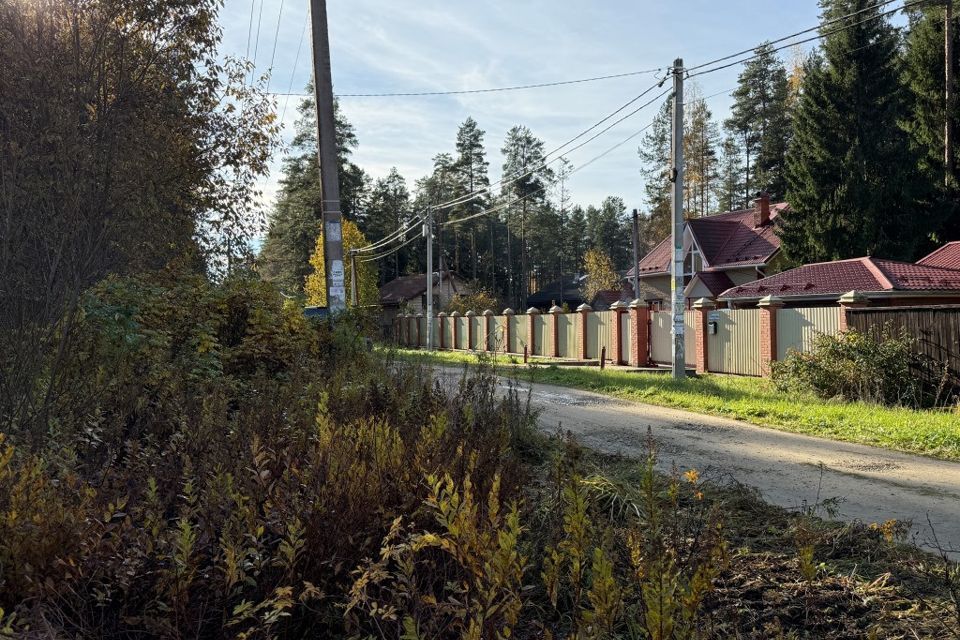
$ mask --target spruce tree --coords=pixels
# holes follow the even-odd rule
[[[725,122],[725,126],[732,139],[739,143],[744,173],[742,181],[744,189],[743,200],[749,200],[755,191],[765,190],[779,198],[783,197],[786,189],[785,168],[785,158],[791,135],[791,120],[789,114],[790,87],[786,68],[768,43],[755,49],[756,57],[746,63],[738,79],[738,88],[733,92],[734,104],[731,110],[731,117]]]
[[[361,230],[370,242],[375,242],[393,233],[410,222],[412,215],[410,204],[410,195],[403,177],[394,166],[387,176],[376,180],[370,191],[366,209],[366,228]],[[380,284],[385,283],[405,273],[411,253],[415,254],[422,250],[422,244],[415,244],[403,248],[384,259],[379,266]],[[408,235],[421,233],[417,227],[408,232]]]
[[[304,279],[311,271],[309,260],[320,232],[320,205],[321,195],[319,169],[317,158],[317,134],[314,101],[312,97],[303,99],[298,107],[300,116],[295,124],[295,135],[291,147],[295,153],[284,158],[279,194],[268,221],[267,235],[258,258],[258,266],[264,278],[275,283],[283,291],[291,295],[302,294]],[[345,218],[363,222],[363,204],[368,184],[367,175],[349,159],[358,142],[353,127],[334,102],[341,209]]]
[[[727,136],[721,145],[721,153],[719,162],[717,195],[718,201],[718,210],[722,212],[745,208],[747,201],[744,197],[743,172],[743,161],[742,156],[735,140],[732,136]]]
[[[930,184],[937,192],[938,205],[934,209],[939,216],[935,223],[939,241],[960,239],[960,174],[955,166],[948,171],[944,164],[944,129],[946,117],[945,93],[944,8],[935,5],[912,9],[906,43],[904,71],[905,80],[910,89],[910,112],[904,123],[919,157],[921,168]],[[954,58],[952,62],[955,79],[960,73],[960,29],[954,24]],[[960,100],[956,100],[953,113],[954,131],[960,131]],[[955,143],[954,157],[960,156],[960,143]]]
[[[839,259],[871,254],[889,258],[910,258],[927,227],[922,205],[922,180],[906,134],[899,124],[906,114],[898,62],[898,33],[880,13],[875,0],[824,0],[822,20],[832,20],[856,12],[865,12],[827,28],[820,55],[812,57],[808,64],[795,117],[795,136],[787,157],[788,200],[793,209],[781,217],[780,235],[787,258],[798,263]]]

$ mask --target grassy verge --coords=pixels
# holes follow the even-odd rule
[[[516,357],[499,355],[494,362],[499,369],[526,381],[572,387],[636,401],[743,420],[757,425],[844,441],[866,444],[945,459],[960,460],[960,413],[944,411],[922,411],[865,404],[829,401],[810,396],[788,395],[778,392],[768,380],[735,376],[709,375],[678,381],[661,374],[581,367],[562,367],[545,363],[522,366]],[[476,354],[448,352],[427,353],[402,349],[399,356],[437,364],[454,365],[479,362]]]

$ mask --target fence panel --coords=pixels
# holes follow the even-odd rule
[[[630,316],[630,312],[625,313],[621,313],[619,318],[620,326],[619,332],[621,345],[621,352],[624,360],[629,362],[631,345]]]
[[[472,329],[473,342],[467,345],[470,350],[483,350],[485,347],[485,330],[486,322],[484,317],[480,316],[469,317],[468,320],[469,324]]]
[[[777,360],[782,360],[787,354],[790,349],[801,351],[808,351],[812,348],[815,337],[819,334],[834,335],[839,332],[839,319],[840,309],[835,306],[830,307],[820,307],[781,309],[777,310]]]
[[[614,311],[603,311],[595,312],[590,315],[596,315],[598,320],[597,324],[598,330],[596,352],[595,358],[599,358],[603,352],[604,347],[607,359],[614,358],[614,347],[612,342],[613,334]]]
[[[672,316],[670,312],[666,311],[658,311],[650,314],[651,318],[650,323],[651,359],[655,363],[669,364],[672,360]]]
[[[696,340],[695,327],[697,311],[691,310],[685,310],[684,315],[684,347],[685,365],[689,368],[696,368]]]
[[[557,314],[557,324],[558,338],[559,356],[565,358],[577,358],[576,332],[576,317],[578,314],[571,313]]]
[[[448,317],[444,317],[442,321],[443,325],[442,330],[442,337],[444,348],[448,349],[453,348],[453,343],[452,318]]]
[[[597,313],[585,313],[586,323],[586,358],[591,359],[599,358],[599,345],[600,325],[601,321]]]
[[[708,369],[715,372],[761,376],[760,356],[759,309],[722,309],[717,311],[717,334],[707,336],[708,358]]]
[[[426,317],[419,317],[416,320],[415,336],[414,338],[418,347],[426,344]]]
[[[850,328],[880,336],[887,331],[897,334],[904,332],[915,341],[914,352],[920,357],[913,367],[915,375],[923,382],[960,393],[960,306],[920,306],[908,308],[875,308],[853,309],[849,311],[848,319]]]
[[[464,316],[458,316],[457,321],[457,349],[465,350],[468,349],[468,319]]]
[[[432,323],[432,345],[434,349],[439,348],[439,340],[440,334],[439,319],[435,316]]]
[[[548,324],[550,318],[541,314],[534,314],[533,319],[533,325],[534,335],[531,340],[531,355],[552,355],[552,346],[546,343],[551,340]]]
[[[492,349],[501,352],[507,351],[509,348],[505,341],[505,333],[507,320],[507,316],[494,316],[493,323]]]

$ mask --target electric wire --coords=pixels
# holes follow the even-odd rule
[[[260,7],[258,15],[257,25],[254,42],[254,47],[250,81],[253,84],[256,71],[256,62],[258,54],[260,32],[261,28],[263,13],[264,0],[260,0]]]
[[[916,7],[936,2],[938,0],[916,0],[912,2],[906,2],[900,7],[873,15],[857,22],[824,32],[812,37],[790,43],[770,49],[769,52],[776,52],[788,48],[825,38],[829,36],[861,25],[872,20],[881,18]],[[692,78],[746,63],[759,57],[764,54],[756,54],[730,63],[689,74],[687,78]],[[687,72],[744,54],[753,52],[757,49],[747,51],[722,58],[686,69]],[[794,35],[800,35],[822,27],[816,27]],[[876,41],[857,49],[861,49],[881,41]],[[844,20],[849,16],[845,16],[835,20]],[[784,39],[779,39],[773,42],[780,42]],[[879,6],[891,3],[885,2]]]
[[[278,40],[284,5],[284,0],[281,0],[275,32],[275,37],[271,53],[270,64],[268,68],[267,93],[269,93],[269,89],[272,78],[273,70],[277,48]]]
[[[424,221],[425,217],[422,213],[416,215],[409,223],[403,225],[386,236],[377,241],[353,250],[356,252],[370,252],[392,243],[413,229]]]
[[[292,86],[295,80],[296,73],[301,50],[305,35],[307,26],[309,22],[309,14],[304,22],[301,33],[295,57],[293,68],[291,75],[288,92],[285,97],[283,107],[281,113],[280,122],[282,123],[284,119],[290,95],[289,91],[292,90]]]
[[[656,73],[665,69],[663,67],[651,69],[569,80],[500,87],[475,89],[413,92],[351,93],[336,94],[337,97],[348,98],[383,97],[418,97],[477,94],[525,90],[593,82]],[[302,96],[308,94],[298,93],[290,93],[289,95]],[[276,93],[273,95],[288,95]]]
[[[395,253],[419,237],[419,235],[414,235],[399,245],[389,250],[373,256],[369,256],[357,259],[362,262],[370,262],[379,260]],[[354,250],[355,252],[359,252],[359,250]]]

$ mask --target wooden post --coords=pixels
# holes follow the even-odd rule
[[[450,314],[450,321],[452,324],[452,343],[450,347],[451,349],[455,350],[459,348],[459,318],[462,315],[456,310]]]
[[[424,342],[421,333],[421,319],[425,315],[422,313],[418,313],[415,318],[416,328],[417,348],[424,346]]]

